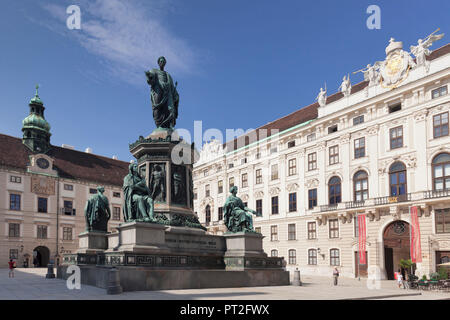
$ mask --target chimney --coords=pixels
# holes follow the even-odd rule
[[[75,150],[75,147],[70,145],[64,144],[62,144],[61,147],[64,148],[72,150]]]

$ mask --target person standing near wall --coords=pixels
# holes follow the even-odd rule
[[[9,278],[14,278],[14,268],[16,268],[16,262],[13,261],[13,259],[10,259],[9,263],[8,261],[9,269]]]
[[[336,266],[333,271],[334,285],[337,286],[338,282],[339,272]]]

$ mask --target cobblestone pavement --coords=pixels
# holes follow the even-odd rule
[[[82,285],[81,290],[68,290],[65,281],[57,279],[45,279],[46,269],[41,268],[32,268],[26,269],[18,268],[15,272],[15,278],[8,278],[8,269],[0,269],[0,300],[52,300],[56,299],[67,300],[170,300],[213,300],[217,299],[224,300],[293,300],[322,299],[326,300],[335,299],[362,299],[420,300],[450,299],[450,292],[440,292],[409,290],[399,289],[394,281],[380,281],[381,289],[368,290],[366,279],[361,280],[344,278],[339,279],[339,286],[333,286],[331,278],[312,276],[302,276],[303,286],[250,287],[242,288],[200,289],[151,291],[141,292],[126,292],[120,295],[107,295],[106,290],[92,286]]]

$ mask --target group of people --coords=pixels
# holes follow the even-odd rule
[[[403,268],[402,270],[398,269],[398,271],[394,273],[394,276],[397,281],[397,284],[400,289],[403,284],[403,289],[409,289],[409,285],[407,279],[406,280],[406,275]]]

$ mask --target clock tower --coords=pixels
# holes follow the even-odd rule
[[[50,136],[51,136],[49,123],[45,120],[44,113],[45,108],[43,103],[38,94],[39,87],[37,84],[35,97],[31,99],[29,104],[30,112],[28,116],[23,120],[23,124],[22,128],[23,134],[23,143],[32,151],[36,153],[46,153],[50,148]]]

